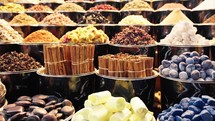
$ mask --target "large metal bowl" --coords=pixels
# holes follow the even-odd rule
[[[215,9],[213,10],[203,10],[199,11],[201,10],[196,11],[192,11],[192,21],[195,23],[202,23],[211,16],[215,14]]]
[[[204,82],[199,81],[195,81],[189,82],[191,81],[185,81],[178,79],[171,78],[169,77],[165,77],[161,75],[160,74],[161,78],[161,97],[162,109],[165,109],[174,104],[179,102],[182,98],[196,96],[194,97],[199,97],[202,95],[207,95],[211,96],[215,98],[215,82],[211,81],[202,81]]]
[[[130,101],[131,98],[137,96],[141,98],[150,110],[151,109],[152,109],[154,101],[154,93],[156,78],[158,75],[159,74],[155,71],[153,71],[154,75],[149,77],[143,78],[119,78],[102,75],[101,75],[97,73],[97,77],[95,85],[95,91],[97,92],[107,90],[109,90],[113,96],[118,96],[123,97],[128,101]]]
[[[154,67],[157,67],[156,60],[157,59],[156,56],[157,46],[156,44],[150,45],[122,45],[114,44],[110,44],[109,47],[109,53],[114,54],[120,53],[120,52],[124,53],[128,53],[132,55],[147,55],[149,57],[153,57],[154,59]]]
[[[180,2],[186,7],[190,9],[193,9],[194,8],[202,2],[205,0],[181,0]]]
[[[7,98],[8,102],[13,102],[19,97],[23,95],[33,96],[34,95],[39,93],[39,77],[36,73],[36,70],[29,70],[31,71],[26,71],[8,72],[0,72],[0,77],[2,82],[6,87],[7,91],[6,96],[6,100]]]
[[[121,14],[121,18],[124,18],[129,15],[141,15],[145,18],[148,18],[146,19],[152,23],[153,19],[153,11],[147,10],[138,10],[140,11],[136,10],[135,11],[133,10],[122,10],[124,11],[120,11]]]
[[[84,107],[84,101],[87,99],[88,95],[94,92],[94,82],[95,76],[94,72],[90,73],[83,74],[79,75],[50,75],[44,74],[44,68],[42,68],[37,71],[37,73],[40,78],[40,92],[44,94],[52,94],[59,95],[64,98],[66,98],[72,101],[74,106],[76,110],[78,110]]]
[[[196,51],[200,54],[204,54],[209,56],[210,58],[211,56],[210,52],[211,50],[211,46],[209,45],[204,45],[206,46],[202,45],[167,45],[162,44],[158,45],[158,65],[161,65],[161,61],[165,59],[166,59],[170,60],[172,56],[177,55],[179,55],[183,53],[184,52],[189,52]]]
[[[173,10],[164,10],[162,11],[156,11],[154,14],[154,20],[155,24],[158,24],[164,20],[172,11]],[[192,19],[192,15],[191,10],[181,10],[191,21]]]

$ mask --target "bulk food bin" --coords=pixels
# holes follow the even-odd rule
[[[183,53],[184,52],[189,52],[196,51],[200,54],[203,55],[201,54],[208,55],[210,58],[211,56],[210,57],[211,46],[209,45],[173,45],[159,44],[158,47],[158,65],[161,65],[161,61],[165,59],[166,59],[170,60],[173,55],[179,55]]]
[[[77,75],[48,75],[44,73],[44,68],[40,68],[37,72],[38,76],[39,74],[40,86],[40,92],[44,94],[53,94],[58,95],[61,97],[66,98],[72,101],[74,106],[76,110],[82,109],[84,105],[84,101],[87,99],[88,95],[94,92],[94,82],[95,76],[94,72]]]
[[[119,96],[123,97],[128,101],[130,101],[131,98],[136,96],[141,98],[150,110],[151,109],[152,109],[154,101],[154,92],[156,79],[158,75],[159,74],[155,71],[153,71],[153,76],[142,78],[120,78],[102,75],[97,73],[96,72],[97,78],[95,82],[95,91],[97,92],[106,90],[110,91],[113,96]]]
[[[188,97],[192,97],[192,96],[196,97],[200,97],[202,95],[208,95],[214,97],[215,97],[215,82],[211,81],[185,81],[178,79],[171,78],[169,77],[165,77],[161,75],[160,74],[161,78],[161,100],[162,108],[165,109],[174,104],[179,102],[182,98]]]
[[[32,96],[39,93],[39,86],[40,82],[39,81],[39,77],[36,73],[37,70],[28,70],[30,71],[25,71],[7,72],[0,72],[0,77],[2,82],[6,87],[7,91],[6,96],[6,100],[7,98],[8,102],[14,102],[19,96],[26,95]]]

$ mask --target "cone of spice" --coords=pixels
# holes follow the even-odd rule
[[[153,74],[152,69],[153,71],[153,58],[151,57],[147,57],[144,55],[132,55],[120,53],[119,53],[115,55],[110,55],[110,54],[102,56],[99,56],[99,72],[101,75],[105,75],[115,77],[120,77],[137,78],[143,78],[148,76],[152,76]]]
[[[45,73],[51,75],[75,75],[92,72],[94,71],[94,66],[93,62],[94,54],[94,45],[86,44],[75,45],[57,44],[45,44],[43,50],[44,48],[44,57],[45,69]]]
[[[144,45],[155,44],[155,40],[143,29],[139,27],[129,26],[131,27],[128,27],[124,28],[121,32],[117,33],[111,40],[112,45],[113,44],[126,45]]]

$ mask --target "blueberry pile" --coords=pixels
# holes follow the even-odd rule
[[[179,56],[175,55],[170,59],[172,60],[164,60],[162,61],[162,65],[159,66],[159,71],[161,75],[168,77],[174,78],[178,78],[182,80],[195,81],[193,80],[200,81],[211,81],[215,80],[215,61],[211,61],[207,55],[200,55],[198,52],[194,51],[192,52],[185,52]]]
[[[162,111],[158,116],[159,121],[214,121],[215,119],[215,99],[209,96],[203,95],[201,98],[199,97],[183,98],[180,102],[179,104],[173,104],[175,105],[170,107],[166,110]]]

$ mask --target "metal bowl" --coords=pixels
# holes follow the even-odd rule
[[[57,75],[50,75],[44,74],[44,68],[42,68],[37,71],[37,73],[40,78],[40,92],[46,94],[52,94],[61,95],[61,97],[66,98],[72,101],[74,106],[76,110],[78,110],[84,107],[84,101],[87,99],[88,95],[94,92],[94,82],[95,76],[94,72],[90,73],[83,74],[79,75],[61,75],[63,76]]]
[[[52,10],[55,10],[58,6],[62,4],[63,3],[59,3],[49,2],[40,2],[39,4],[50,7]]]
[[[94,6],[101,4],[108,4],[118,9],[119,11],[121,8],[121,2],[119,1],[95,1],[94,4]]]
[[[145,18],[148,18],[146,19],[152,23],[153,19],[153,11],[147,10],[141,10],[137,11],[139,10],[136,11],[132,10],[134,11],[130,10],[122,10],[124,11],[120,11],[121,15],[121,18],[124,18],[129,15],[141,15]]]
[[[109,90],[113,96],[118,96],[123,97],[128,101],[130,101],[131,98],[137,96],[141,98],[150,110],[151,109],[152,109],[154,101],[154,93],[156,78],[158,75],[159,74],[155,71],[153,71],[154,75],[149,77],[143,78],[134,78],[136,79],[128,78],[119,78],[113,77],[97,74],[97,78],[95,82],[95,91],[97,92],[107,90]]]
[[[171,31],[173,27],[173,25],[158,25],[154,27],[154,34],[155,32],[154,37],[156,41],[157,39],[157,42],[160,42],[160,40],[166,37]]]
[[[189,52],[196,51],[200,54],[204,54],[209,56],[210,57],[211,57],[210,53],[211,49],[211,46],[209,45],[202,46],[198,45],[165,45],[160,44],[159,46],[158,44],[158,65],[161,65],[161,61],[165,59],[166,59],[170,60],[172,56],[177,55],[179,55],[183,53],[184,52]]]
[[[158,9],[164,5],[166,3],[168,2],[165,0],[166,1],[162,0],[155,0],[157,1],[146,0],[146,1],[154,10]]]
[[[87,10],[91,8],[92,6],[93,8],[93,2],[89,1],[65,1],[69,3],[71,3],[69,2],[75,3],[83,7],[85,9],[83,10]]]
[[[37,20],[39,22],[43,20],[46,16],[52,14],[53,12],[52,11],[48,12],[47,10],[47,12],[37,11],[26,11],[26,14],[31,16]]]
[[[215,9],[213,10],[206,10],[196,11],[192,11],[192,21],[195,23],[202,23],[207,19],[213,15],[215,14]]]
[[[194,8],[202,2],[205,0],[181,0],[181,3],[186,7],[190,9],[193,9]]]
[[[18,44],[14,43],[0,43],[0,56],[8,52],[15,51],[20,52],[20,48],[19,48]]]
[[[112,23],[110,24],[116,24],[121,20],[120,13],[119,11],[113,10],[90,10],[87,12],[95,12],[93,11],[98,12],[106,18]]]
[[[37,73],[36,75],[36,70],[28,70],[30,71],[26,71],[8,72],[0,72],[0,77],[2,82],[6,87],[7,91],[6,95],[6,99],[10,102],[14,102],[17,98],[23,95],[27,95],[32,96],[39,93],[39,79]]]
[[[208,24],[197,24],[193,25],[197,28],[199,34],[200,34],[204,37],[211,40],[212,39],[215,37],[215,22],[214,24],[210,23]]]
[[[158,24],[164,20],[172,11],[173,10],[166,10],[164,11],[156,11],[154,14],[154,20],[155,24]],[[191,21],[192,19],[192,14],[190,10],[181,10]]]
[[[86,12],[84,11],[77,11],[71,12],[57,11],[60,13],[65,14],[63,15],[67,16],[72,20],[77,23],[78,23],[80,19]]]
[[[0,104],[0,112],[1,112],[3,111],[4,107],[8,105],[8,100],[7,102],[6,98],[2,104]],[[0,114],[1,114],[1,113],[0,113]]]
[[[0,12],[0,19],[3,19],[7,21],[8,22],[9,22],[17,15],[21,13],[17,13],[5,12]]]
[[[27,54],[32,57],[37,61],[41,63],[43,65],[44,65],[44,61],[43,50],[43,44],[46,44],[44,43],[39,44],[41,43],[27,43],[29,44],[25,43],[20,43],[19,46],[20,44],[20,48],[21,52]]]
[[[156,56],[157,46],[156,44],[150,45],[124,45],[110,44],[109,49],[109,53],[112,54],[116,54],[121,52],[124,53],[128,53],[132,55],[147,55],[149,57],[153,57],[154,59],[154,67],[158,67],[158,65],[156,63],[156,58],[157,60]]]
[[[212,82],[206,81],[208,82],[193,81],[191,82],[187,81],[183,81],[179,79],[169,78],[171,77],[165,77],[161,75],[160,74],[161,78],[161,97],[162,109],[166,109],[172,105],[179,102],[182,98],[196,96],[194,97],[199,97],[202,95],[207,95],[211,96],[215,98],[215,82],[211,81]]]

